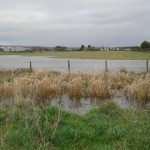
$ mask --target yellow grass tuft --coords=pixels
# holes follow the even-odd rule
[[[13,83],[5,82],[4,83],[0,85],[0,98],[6,97],[4,98],[13,97]]]
[[[142,79],[135,81],[130,85],[125,88],[124,92],[126,97],[129,99],[141,101],[150,101],[150,78],[148,79]]]

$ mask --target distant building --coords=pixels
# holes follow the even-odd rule
[[[124,48],[125,51],[130,51],[132,49],[128,48]]]
[[[0,49],[1,47],[4,51],[13,52],[20,52],[30,50],[32,49],[28,47],[18,46],[1,46]]]
[[[10,51],[10,47],[6,47],[2,46],[0,48],[4,50],[2,51]]]

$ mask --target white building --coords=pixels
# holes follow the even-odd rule
[[[1,46],[0,48],[1,48],[5,51],[10,51],[8,52],[13,51],[11,52],[20,51],[24,51],[32,49],[28,47],[18,46]]]

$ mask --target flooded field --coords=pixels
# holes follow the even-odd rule
[[[32,68],[35,70],[42,71],[40,70],[57,71],[64,71],[62,72],[68,71],[68,65],[67,63],[68,59],[50,58],[46,57],[30,57],[18,56],[12,55],[14,56],[0,56],[0,70],[14,70],[20,68],[29,68],[29,63],[31,60],[32,64]],[[105,71],[105,60],[101,60],[75,59],[69,59],[70,60],[70,64],[71,72],[79,71],[86,72],[92,72]],[[144,60],[108,60],[107,62],[107,66],[109,71],[119,71],[123,69],[125,69],[128,71],[133,71],[137,72],[146,71],[146,61]],[[150,60],[149,62],[149,67],[150,65]]]

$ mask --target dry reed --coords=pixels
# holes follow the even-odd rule
[[[0,85],[0,98],[6,97],[5,98],[9,97],[13,97],[13,83],[5,82],[4,83]]]
[[[130,85],[128,86],[124,89],[124,93],[126,97],[126,98],[134,100],[143,101],[150,101],[150,78],[148,79],[142,79],[135,81]]]
[[[45,71],[43,72],[27,72],[23,74],[20,73],[15,76],[13,73],[13,80],[4,82],[0,84],[0,98],[13,97],[17,104],[21,103],[22,100],[27,99],[35,100],[37,101],[50,99],[60,97],[65,94],[72,98],[92,97],[102,99],[108,99],[112,97],[113,91],[117,90],[124,89],[126,97],[133,99],[142,100],[150,100],[149,96],[150,92],[150,73],[144,74],[126,73],[122,72],[114,73],[111,72],[93,73],[88,74],[79,72],[75,73],[52,73]]]

